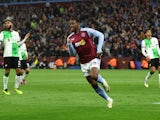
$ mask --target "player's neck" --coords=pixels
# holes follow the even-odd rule
[[[75,32],[76,34],[79,33],[80,29],[81,28],[79,28],[78,29],[77,28]]]
[[[6,29],[7,31],[12,32],[14,30],[12,29]]]
[[[153,37],[149,36],[151,37],[147,37],[147,39],[151,39]]]

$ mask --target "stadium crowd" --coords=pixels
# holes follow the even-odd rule
[[[82,27],[91,27],[99,30],[104,33],[105,37],[104,52],[103,56],[126,57],[133,56],[134,60],[140,60],[142,56],[141,51],[141,42],[144,37],[144,31],[148,28],[152,28],[153,36],[156,36],[160,41],[160,0],[85,0],[82,2],[52,3],[28,5],[15,5],[9,6],[5,5],[0,7],[0,20],[1,24],[0,31],[2,28],[3,20],[7,17],[13,18],[14,28],[20,32],[22,39],[29,30],[31,34],[30,40],[27,41],[27,47],[30,58],[43,57],[58,57],[56,56],[68,57],[69,56],[66,45],[66,35],[69,23],[69,19],[73,16],[79,17]],[[0,53],[1,57],[3,52],[1,48]]]

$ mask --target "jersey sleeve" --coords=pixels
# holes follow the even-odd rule
[[[87,31],[88,35],[91,37],[97,37],[98,39],[97,52],[97,53],[101,53],[102,52],[102,48],[104,41],[104,34],[101,32],[97,30],[90,28],[83,28],[81,29]]]
[[[141,44],[141,51],[144,56],[147,57],[146,48],[145,49],[146,45],[145,47],[145,41],[143,40]]]
[[[2,42],[4,38],[3,32],[1,32],[0,35],[0,41]]]
[[[67,44],[69,52],[69,55],[72,56],[76,56],[77,53],[72,43],[69,42],[70,39],[69,38],[75,33],[71,33],[67,38]]]
[[[17,31],[17,41],[19,42],[21,38],[20,37],[19,33]]]
[[[157,38],[155,38],[156,40],[156,48],[158,52],[158,53],[160,57],[160,53],[159,42]]]

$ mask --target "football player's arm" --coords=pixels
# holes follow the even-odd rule
[[[26,60],[28,60],[28,54],[26,50],[25,53]]]
[[[76,56],[76,49],[75,51],[74,47],[72,43],[68,43],[67,45],[69,49],[69,55],[72,56]]]
[[[30,32],[26,34],[23,40],[18,42],[19,47],[20,46],[25,42],[26,42],[26,41],[30,36]]]
[[[0,42],[2,42],[4,38],[3,32],[1,32],[0,35]]]
[[[1,32],[0,35],[0,46],[4,38],[3,32]]]
[[[72,56],[76,56],[77,53],[73,45],[71,40],[69,39],[69,35],[67,38],[67,44],[69,52],[69,55]]]
[[[146,42],[142,41],[141,50],[142,53],[144,57],[145,57],[147,61],[150,61],[150,59],[146,51],[145,43]]]
[[[97,57],[101,57],[102,55],[102,49],[104,41],[104,34],[101,32],[91,28],[87,28],[87,32],[88,32],[90,36],[95,37],[99,38],[98,39],[97,52]]]
[[[160,53],[159,42],[157,38],[156,39],[157,42],[156,47],[160,58]]]

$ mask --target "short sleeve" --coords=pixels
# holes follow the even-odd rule
[[[0,41],[3,41],[4,37],[3,32],[1,32],[0,35]]]

